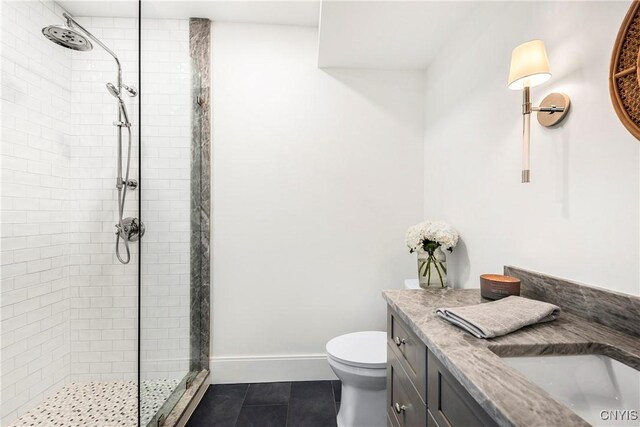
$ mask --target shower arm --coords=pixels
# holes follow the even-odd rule
[[[83,32],[92,40],[104,49],[108,53],[113,57],[117,65],[118,71],[117,81],[118,85],[118,90],[120,90],[122,86],[122,74],[121,65],[119,60],[115,53],[110,49],[102,42],[86,29],[82,26],[74,19],[68,14],[66,12],[62,15],[67,21],[67,25],[71,27],[75,26]]]

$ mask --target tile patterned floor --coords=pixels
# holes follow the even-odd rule
[[[155,380],[143,380],[140,392],[141,404],[141,409],[140,413],[141,421],[140,426],[146,426],[153,416],[154,416],[181,381],[174,379],[157,379]]]
[[[19,418],[11,427],[43,426],[52,427],[56,426],[65,427],[134,427],[138,425],[138,411],[137,402],[138,396],[137,383],[132,381],[121,381],[117,382],[100,382],[72,383],[48,398],[42,403]],[[145,380],[142,385],[141,391],[142,399],[141,413],[142,425],[146,425],[178,384],[179,380]]]
[[[336,427],[336,415],[341,401],[341,386],[339,381],[311,381],[309,382],[293,382],[215,385],[210,386],[186,427]]]

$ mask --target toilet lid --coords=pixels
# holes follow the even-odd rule
[[[326,348],[328,355],[333,358],[346,364],[358,367],[373,368],[386,368],[387,359],[386,346],[386,332],[374,331],[365,331],[346,334],[333,338],[327,343]]]

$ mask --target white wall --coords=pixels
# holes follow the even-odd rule
[[[628,133],[616,117],[608,94],[608,69],[613,42],[630,2],[572,2],[506,3],[483,4],[472,18],[451,33],[449,41],[426,72],[425,190],[424,207],[425,216],[450,221],[462,234],[462,243],[450,258],[451,277],[457,286],[478,287],[481,273],[501,272],[503,264],[511,264],[632,294],[639,295],[639,142]],[[553,74],[550,82],[531,90],[534,104],[553,91],[563,91],[570,95],[573,104],[567,120],[557,129],[544,129],[532,117],[531,184],[520,184],[521,128],[521,92],[507,90],[506,84],[511,48],[534,37],[545,40]]]
[[[385,328],[385,304],[380,293],[382,289],[400,287],[404,279],[414,274],[415,260],[406,253],[402,240],[407,226],[421,219],[423,192],[423,75],[416,71],[321,70],[317,68],[317,29],[304,27],[213,23],[212,56],[213,82],[213,293],[212,328],[213,382],[221,382],[326,378],[331,375],[324,357],[324,345],[330,338],[347,332]]]

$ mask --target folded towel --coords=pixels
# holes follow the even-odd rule
[[[554,320],[558,317],[560,310],[558,306],[548,303],[515,296],[510,296],[500,300],[475,305],[449,308],[437,308],[436,313],[446,320],[466,330],[478,338],[491,338],[507,334],[525,326]]]

